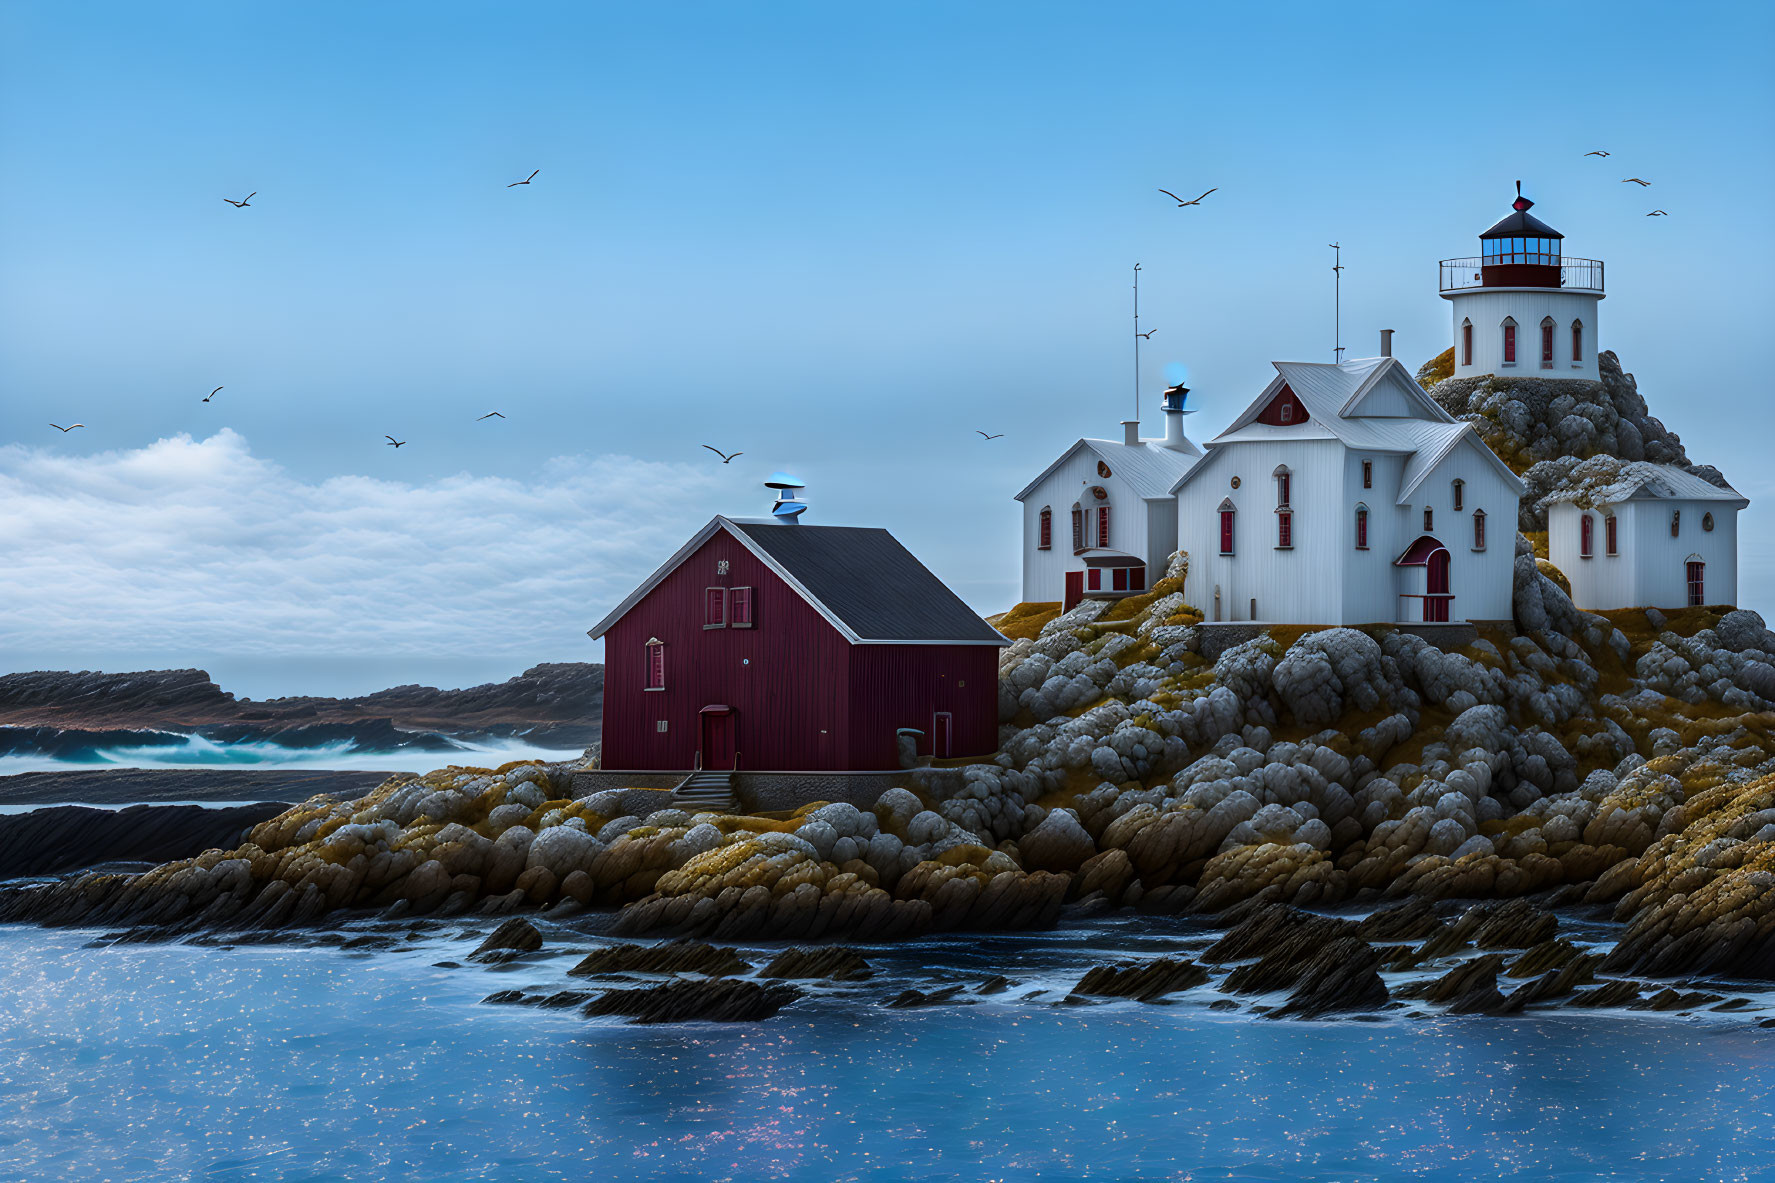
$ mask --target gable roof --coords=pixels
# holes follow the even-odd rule
[[[1454,424],[1436,425],[1444,439],[1428,440],[1411,455],[1403,470],[1396,504],[1409,504],[1411,496],[1440,463],[1464,443],[1474,447],[1521,497],[1526,490],[1526,484],[1479,436],[1476,428],[1469,421]]]
[[[1054,472],[1082,448],[1090,449],[1109,467],[1114,475],[1123,479],[1144,500],[1161,500],[1169,497],[1175,484],[1201,458],[1202,452],[1193,442],[1186,440],[1188,451],[1174,450],[1154,441],[1144,440],[1134,445],[1104,439],[1082,438],[1067,449],[1015,496],[1014,500],[1023,501]]]
[[[1586,500],[1595,505],[1613,505],[1630,499],[1689,500],[1725,502],[1741,510],[1749,505],[1749,499],[1729,486],[1721,487],[1677,465],[1637,461],[1604,464],[1600,471],[1586,472],[1587,467],[1598,464],[1600,458],[1592,458],[1569,476],[1566,485],[1548,495],[1548,503]]]
[[[1007,645],[1011,642],[976,614],[885,529],[794,524],[771,521],[746,521],[716,516],[587,633],[595,639],[604,635],[613,625],[718,531],[726,531],[773,571],[851,643],[948,644]]]

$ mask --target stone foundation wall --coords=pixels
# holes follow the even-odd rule
[[[884,791],[900,783],[909,783],[908,773],[882,772],[855,773],[742,771],[734,775],[732,788],[743,812],[790,811],[814,801],[847,802],[867,811]],[[690,772],[588,770],[575,773],[572,791],[576,798],[607,790],[623,790],[622,811],[640,816],[670,806],[671,791]]]

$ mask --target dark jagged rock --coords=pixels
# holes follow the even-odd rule
[[[1524,952],[1506,967],[1504,972],[1507,976],[1521,978],[1539,976],[1549,971],[1563,967],[1580,954],[1580,949],[1562,937],[1535,945]]]
[[[537,1006],[547,1009],[562,1009],[581,1005],[589,1000],[593,995],[588,991],[565,990],[554,993],[534,1000]]]
[[[1290,1017],[1312,1018],[1329,1013],[1375,1009],[1389,1002],[1389,992],[1377,973],[1378,959],[1370,945],[1353,938],[1341,938],[1325,946],[1299,969],[1294,988],[1286,1002],[1266,1017]]]
[[[695,973],[713,977],[743,974],[752,967],[734,949],[697,942],[675,941],[650,946],[622,944],[595,950],[566,972],[573,976],[583,976],[626,973]]]
[[[140,805],[118,810],[86,808],[78,806],[53,806],[0,818],[0,879],[61,873],[119,861],[161,863],[194,856],[213,848],[228,849],[237,845],[248,828],[284,811],[288,806],[277,801],[233,807]]]
[[[1430,901],[1422,897],[1415,897],[1404,904],[1379,910],[1357,923],[1355,935],[1366,941],[1386,943],[1404,941],[1420,941],[1428,938],[1448,927],[1436,913]]]
[[[1189,960],[1164,958],[1143,964],[1127,963],[1092,967],[1073,989],[1074,995],[1129,998],[1140,1002],[1151,1002],[1167,994],[1192,988],[1208,981],[1209,975],[1204,969]]]
[[[1397,990],[1400,996],[1445,1004],[1451,1013],[1501,1013],[1506,1001],[1497,988],[1497,974],[1505,959],[1503,954],[1485,955],[1463,962],[1439,978],[1409,984]]]
[[[1467,910],[1454,925],[1452,936],[1463,941],[1469,941],[1480,948],[1528,948],[1552,940],[1557,930],[1558,922],[1555,916],[1536,907],[1525,900],[1519,898],[1503,902],[1478,904]]]
[[[520,990],[502,990],[489,995],[481,1000],[483,1004],[518,1004],[526,1001],[526,994]]]
[[[1567,1001],[1566,1006],[1591,1008],[1631,1006],[1640,999],[1640,984],[1624,979],[1610,980],[1590,990],[1579,992]]]
[[[959,985],[954,985],[927,992],[909,988],[883,1003],[884,1007],[902,1009],[919,1008],[953,1003],[966,1004],[971,1000],[956,997],[963,988]]]
[[[478,946],[470,956],[470,960],[491,964],[496,964],[511,960],[523,954],[540,950],[543,946],[543,939],[540,933],[530,921],[521,917],[516,917],[504,922]]]
[[[1336,938],[1356,936],[1359,926],[1353,922],[1317,916],[1287,905],[1267,904],[1261,908],[1248,911],[1243,918],[1200,955],[1203,961],[1218,962],[1233,961],[1273,954],[1281,954],[1291,961],[1305,959],[1318,947]]]
[[[791,948],[777,955],[759,974],[763,979],[824,979],[837,981],[862,980],[872,976],[873,972],[866,960],[853,949],[843,946]]]
[[[1722,996],[1701,991],[1693,991],[1683,992],[1667,987],[1633,1004],[1634,1008],[1662,1011],[1691,1009],[1720,1001]]]
[[[1003,975],[997,975],[987,979],[976,988],[976,993],[984,995],[996,994],[1006,991],[1012,983]]]
[[[765,985],[742,979],[715,978],[707,979],[678,979],[656,986],[606,991],[587,1002],[582,1012],[589,1017],[611,1015],[624,1016],[639,1024],[649,1024],[696,1021],[721,1022],[755,1022],[771,1017],[803,995],[799,988],[786,985]]]

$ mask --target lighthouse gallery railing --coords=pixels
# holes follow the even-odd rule
[[[1534,262],[1560,266],[1560,288],[1600,292],[1604,291],[1604,265],[1602,261],[1549,255],[1542,257],[1513,256],[1505,260],[1488,260],[1478,257],[1442,260],[1440,264],[1439,290],[1445,292],[1483,287],[1483,267],[1489,263],[1507,262],[1511,263]]]

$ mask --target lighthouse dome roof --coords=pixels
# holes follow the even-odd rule
[[[1563,235],[1525,210],[1516,210],[1482,233],[1479,237],[1485,239],[1522,237],[1533,237],[1563,239]]]

